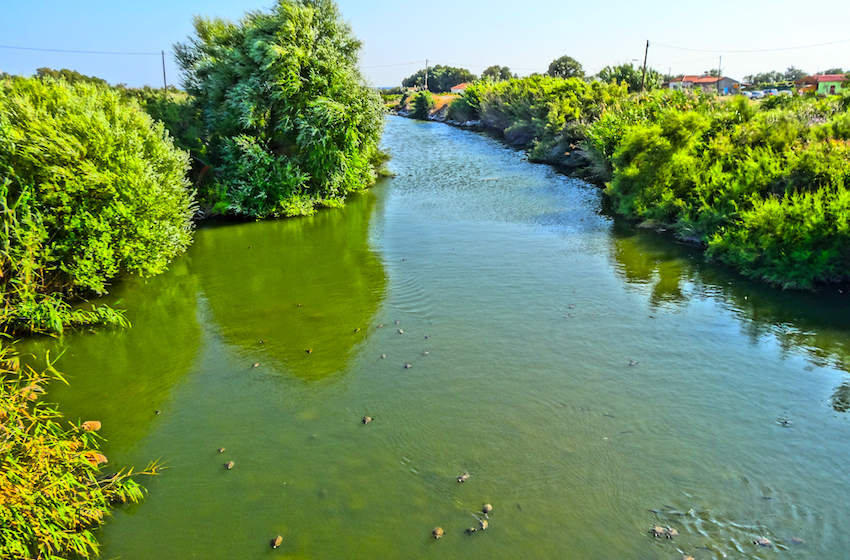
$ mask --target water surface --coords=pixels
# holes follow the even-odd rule
[[[699,251],[608,216],[599,189],[536,164],[482,134],[391,117],[384,140],[397,175],[336,209],[309,218],[201,228],[190,251],[159,278],[124,281],[109,297],[127,309],[133,328],[28,342],[36,355],[64,353],[57,366],[69,376],[70,386],[53,386],[51,396],[71,420],[101,419],[106,451],[113,469],[163,459],[170,468],[145,484],[150,492],[144,504],[120,510],[100,534],[104,558],[143,559],[221,558],[638,558],[840,558],[850,547],[847,478],[850,394],[847,377],[850,318],[846,295],[835,290],[818,294],[784,293],[704,261]],[[485,502],[493,505],[489,529],[466,536]],[[675,527],[681,535],[672,540],[652,538],[647,532],[654,524]],[[774,541],[770,549],[752,544],[758,536]],[[268,541],[280,533],[283,545],[272,551]],[[438,541],[429,536],[436,525],[447,533]]]

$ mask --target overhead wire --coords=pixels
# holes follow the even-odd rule
[[[654,46],[687,51],[713,53],[751,53],[770,52],[794,50],[812,48],[850,42],[850,38],[841,40],[823,43],[809,45],[768,49],[739,50],[705,49],[697,49],[667,45],[650,41],[650,46]]]
[[[90,54],[113,55],[153,55],[160,56],[164,51],[157,52],[153,53],[149,52],[118,52],[96,51],[67,50],[63,49],[50,49],[42,48],[24,47],[0,45],[0,48],[6,49],[23,50],[47,52],[72,53],[77,54]],[[169,55],[174,53],[168,52]]]

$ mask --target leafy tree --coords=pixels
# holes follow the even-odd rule
[[[512,79],[516,77],[510,70],[509,68],[495,65],[485,69],[482,73],[482,78],[489,78],[493,81],[503,81]]]
[[[461,83],[475,82],[476,76],[466,69],[437,65],[428,69],[427,77],[428,83],[428,91],[436,93],[444,93],[450,91],[451,88]],[[402,87],[424,87],[426,70],[422,69],[413,75],[403,80]]]
[[[136,104],[123,99],[117,91],[82,82],[72,85],[51,79],[17,78],[0,82],[0,285],[4,301],[0,323],[13,329],[61,332],[65,325],[98,322],[123,323],[123,319],[104,306],[93,311],[71,310],[65,299],[91,292],[104,292],[109,280],[124,271],[153,275],[164,271],[169,261],[189,245],[192,231],[193,197],[185,178],[188,155],[175,147],[160,123],[156,123]]]
[[[45,67],[36,69],[36,76],[39,78],[49,77],[57,80],[61,79],[70,84],[83,83],[88,83],[103,86],[108,86],[108,83],[104,80],[96,77],[88,76],[81,74],[76,71],[67,69],[55,70]]]
[[[845,74],[845,71],[841,68],[830,68],[832,69],[825,70],[822,74],[830,75]],[[803,73],[801,77],[806,77],[807,73]]]
[[[705,72],[708,76],[715,77],[722,77],[721,72],[719,69],[711,69]]]
[[[630,63],[624,63],[613,67],[609,66],[602,69],[596,76],[602,82],[607,83],[626,84],[632,93],[640,91],[642,77],[642,68],[636,67]],[[651,91],[660,87],[663,80],[661,74],[657,71],[651,68],[647,68],[644,84],[644,91]]]
[[[411,116],[416,119],[426,120],[430,114],[430,112],[436,104],[431,93],[427,91],[422,91],[413,98],[413,109]]]
[[[367,86],[358,68],[358,54],[361,44],[341,17],[333,0],[277,0],[268,12],[252,11],[236,23],[218,18],[195,17],[195,33],[188,42],[175,45],[176,59],[184,72],[184,88],[193,96],[202,115],[209,155],[218,183],[217,190],[204,192],[207,201],[232,214],[253,217],[287,216],[312,213],[316,205],[341,205],[349,192],[362,190],[374,182],[380,157],[379,144],[385,114],[377,91]]]
[[[744,81],[755,86],[778,83],[788,80],[783,73],[776,71],[768,72],[744,76]],[[790,67],[788,71],[791,71]]]
[[[552,77],[569,78],[573,77],[580,78],[584,78],[584,72],[580,63],[573,58],[568,56],[563,56],[550,63],[547,74]]]
[[[783,76],[784,79],[788,81],[796,81],[806,77],[809,74],[803,70],[790,66],[786,71]],[[844,72],[840,69],[835,69],[837,73],[841,74]]]

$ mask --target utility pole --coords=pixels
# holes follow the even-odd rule
[[[426,59],[425,79],[424,88],[427,92],[428,88],[428,59]]]
[[[641,93],[644,91],[645,78],[647,66],[648,50],[649,44],[649,40],[646,41],[645,57],[643,66],[643,70],[640,89]]]
[[[165,62],[164,51],[160,51],[162,52],[162,63],[163,75],[164,89],[167,90],[166,71],[165,66]]]
[[[719,58],[718,77],[722,78],[722,54]]]

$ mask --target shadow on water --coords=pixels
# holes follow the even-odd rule
[[[228,343],[241,349],[250,361],[254,358],[280,366],[292,376],[306,381],[324,378],[343,371],[354,347],[359,344],[373,327],[370,323],[384,296],[386,281],[384,268],[367,244],[369,221],[375,205],[374,194],[350,196],[344,209],[321,211],[310,217],[221,226],[216,226],[217,231],[200,231],[190,253],[192,270],[200,279],[200,288],[206,298],[219,333]]]
[[[48,352],[51,359],[59,358],[55,366],[67,378],[69,385],[56,382],[50,387],[48,401],[61,403],[61,413],[70,421],[97,419],[104,423],[103,435],[110,441],[110,450],[130,449],[144,437],[157,418],[156,411],[165,407],[173,387],[191,369],[196,358],[201,332],[196,316],[197,304],[197,278],[190,273],[186,259],[177,259],[166,274],[150,279],[129,278],[119,284],[101,301],[117,307],[128,307],[127,315],[133,327],[125,329],[93,329],[89,331],[67,334],[58,339],[35,337],[21,341],[21,351],[32,355],[35,369],[41,367]],[[180,341],[170,345],[165,341]]]
[[[611,253],[616,262],[618,275],[634,288],[648,290],[652,311],[681,309],[691,302],[719,296],[729,310],[739,316],[742,330],[754,342],[768,336],[774,338],[785,353],[802,352],[814,366],[834,367],[850,373],[850,350],[844,344],[850,334],[850,293],[835,287],[829,287],[815,293],[783,290],[746,278],[719,263],[708,263],[701,249],[677,242],[670,237],[651,230],[642,230],[622,219],[616,218],[613,225]],[[837,388],[831,400],[833,408],[839,412],[850,412],[850,379]]]

